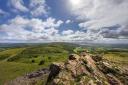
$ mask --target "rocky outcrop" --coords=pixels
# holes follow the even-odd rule
[[[95,58],[95,62],[94,60],[94,56],[93,55],[93,59],[90,54],[86,52],[82,52],[80,55],[74,54],[69,55],[69,56],[68,60],[64,63],[59,64],[57,63],[53,63],[50,68],[51,70],[50,74],[49,75],[47,85],[123,85],[120,81],[120,80],[116,78],[113,74],[110,74],[114,71],[112,70],[109,72],[104,73],[106,72],[105,71],[112,69],[112,66],[107,63],[108,62],[103,62],[101,58],[102,57]],[[101,62],[102,66],[98,66],[97,62],[98,63],[99,63]]]

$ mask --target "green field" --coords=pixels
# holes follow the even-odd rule
[[[6,82],[7,82],[16,78],[17,77],[24,75],[29,72],[37,70],[44,67],[48,67],[52,62],[59,62],[64,61],[66,60],[68,55],[71,53],[72,53],[72,49],[76,48],[75,47],[74,45],[62,44],[44,44],[42,45],[31,46],[24,48],[26,47],[21,48],[23,47],[18,48],[14,47],[16,48],[9,48],[6,50],[0,52],[0,85],[5,83]]]
[[[8,62],[0,62],[0,85],[3,85],[4,83],[9,81],[17,77],[25,74],[35,70],[36,69],[42,68],[41,67],[41,66],[34,64],[26,64],[22,63]]]

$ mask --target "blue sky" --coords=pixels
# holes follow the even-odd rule
[[[128,1],[126,0],[73,0],[0,0],[0,42],[53,42],[80,42],[99,43],[128,43],[128,13],[127,8],[128,10]]]

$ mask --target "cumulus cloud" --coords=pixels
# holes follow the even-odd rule
[[[120,36],[123,36],[127,38],[128,36],[127,37],[128,32],[127,31],[128,27],[127,29],[128,21],[128,10],[127,12],[128,6],[128,0],[82,0],[74,4],[75,0],[74,2],[70,2],[71,10],[70,8],[71,13],[77,16],[77,20],[78,19],[83,21],[85,21],[79,24],[80,27],[85,29],[88,30],[100,30],[96,32],[98,33],[96,34],[98,34],[102,33],[104,37],[110,38],[113,37],[113,38],[116,37],[120,38]],[[120,28],[119,28],[115,30],[109,30],[109,26],[110,27],[114,26],[116,25],[120,25]],[[100,32],[105,26],[107,30],[108,29],[106,32],[106,34],[101,32]]]
[[[75,24],[72,20],[68,20],[64,22],[61,20],[56,20],[55,18],[49,17],[48,18],[49,8],[47,5],[45,0],[29,0],[29,2],[24,4],[24,0],[9,0],[10,4],[13,8],[13,9],[17,11],[24,12],[30,15],[30,19],[20,16],[15,17],[14,19],[8,20],[8,23],[1,25],[0,26],[0,35],[3,37],[0,37],[1,41],[2,39],[11,40],[15,39],[18,40],[29,40],[37,41],[41,40],[52,41],[91,41],[96,42],[100,41],[101,43],[102,41],[115,42],[112,40],[117,40],[121,41],[128,39],[128,10],[127,12],[128,6],[128,0],[65,0],[63,1],[67,1],[68,7],[70,11],[70,13],[76,17],[76,22],[80,22],[79,27],[84,29],[79,30],[81,29],[76,30],[76,28],[71,29],[69,30],[65,30],[63,31],[59,28],[63,23],[68,24],[72,23]],[[47,16],[46,20],[39,19],[40,16]],[[4,14],[5,12],[4,11],[0,9],[0,14]]]
[[[72,22],[71,20],[68,20],[64,23],[68,24]]]
[[[37,41],[37,42],[41,41],[43,42],[46,41],[60,41],[58,42],[65,41],[69,42],[76,41],[80,41],[91,40],[93,36],[91,38],[88,36],[91,36],[91,32],[90,35],[88,31],[88,33],[86,33],[82,31],[65,30],[60,33],[59,27],[64,23],[63,21],[54,19],[55,18],[50,17],[45,20],[40,19],[36,18],[34,18],[30,19],[19,16],[18,16],[13,19],[9,20],[8,23],[0,25],[0,33],[1,31],[0,36],[0,40],[11,40],[28,41],[34,41],[32,42]],[[1,35],[1,33],[4,33],[4,36],[3,34]]]
[[[29,8],[25,7],[23,0],[9,0],[9,4],[14,8],[16,8],[14,9],[20,11],[25,12],[29,10],[27,9]]]
[[[91,32],[77,31],[70,30],[66,30],[62,32],[61,39],[64,41],[73,41],[78,42],[82,41],[80,42],[94,41],[96,36],[97,36],[95,33],[95,37]],[[103,37],[98,37],[99,39]]]
[[[7,34],[6,35],[2,37],[0,37],[2,40],[3,38],[4,37],[4,39],[23,40],[53,40],[51,39],[55,37],[54,36],[58,34],[58,28],[63,22],[64,21],[53,19],[55,18],[51,18],[51,17],[46,20],[39,19],[35,18],[29,19],[19,16],[17,16],[17,17],[11,20],[9,20],[7,24],[0,25],[0,32],[5,33],[3,34]]]
[[[32,9],[31,14],[34,16],[41,16],[43,14],[47,14],[49,12],[47,10],[50,8],[46,5],[45,0],[30,0],[30,8]]]
[[[46,5],[46,1],[44,0],[29,0],[29,3],[25,5],[23,0],[9,0],[9,6],[12,7],[13,7],[13,11],[15,12],[19,11],[22,12],[29,13],[33,16],[36,17],[44,15],[47,16],[48,15],[48,11],[49,7]]]
[[[72,30],[66,30],[61,33],[64,35],[69,35],[74,33],[74,31]]]

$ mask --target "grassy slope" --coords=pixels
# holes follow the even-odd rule
[[[114,49],[110,48],[111,49],[107,48],[109,49],[99,48],[94,51],[95,52],[97,53],[95,54],[102,54],[103,55],[104,53],[104,59],[106,59],[110,61],[110,62],[114,62],[112,63],[118,66],[125,67],[123,68],[127,67],[128,69],[128,49],[123,48],[125,49],[116,49],[112,48]]]
[[[43,45],[27,47],[28,48],[11,48],[8,50],[7,50],[0,52],[0,85],[4,83],[5,82],[9,81],[16,78],[17,77],[25,74],[38,69],[44,67],[48,67],[52,62],[56,62],[65,61],[69,53],[71,53],[71,52],[74,47],[73,45],[63,44],[46,44],[44,45],[43,43]],[[40,65],[38,65],[41,60],[44,60],[45,62],[44,64]],[[34,60],[34,62],[31,61]]]
[[[128,52],[109,52],[105,54],[104,57],[106,59],[112,62],[117,65],[125,68],[126,66],[128,69]]]
[[[65,60],[68,55],[68,54],[72,53],[72,51],[74,47],[74,46],[66,44],[45,44],[47,45],[42,45],[31,47],[28,48],[22,51],[22,52],[15,56],[9,59],[9,61],[19,62],[24,63],[33,63],[30,61],[34,60],[33,64],[34,63],[38,63],[42,60],[45,60],[45,63],[47,63],[55,61],[61,61]]]
[[[13,48],[15,49],[10,49],[3,51],[0,52],[0,61],[1,61],[10,57],[12,57],[23,51],[25,48]]]
[[[32,71],[36,69],[37,69],[41,68],[37,65],[31,64],[18,63],[12,62],[0,62],[0,85],[4,84],[3,83],[13,79],[19,76],[23,75]]]

